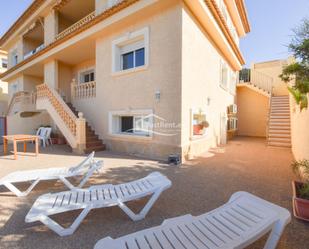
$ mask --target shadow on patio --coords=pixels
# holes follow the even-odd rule
[[[127,182],[144,176],[153,171],[160,171],[172,180],[173,186],[162,194],[148,215],[144,220],[134,223],[117,207],[94,210],[91,212],[73,235],[62,238],[58,236],[39,223],[25,224],[24,218],[35,199],[42,193],[60,191],[66,189],[61,183],[47,182],[41,183],[28,197],[18,198],[1,189],[0,220],[0,240],[1,248],[71,248],[93,248],[96,241],[105,236],[118,237],[142,229],[161,224],[164,219],[189,213],[196,215],[209,211],[225,203],[234,192],[242,190],[250,192],[291,210],[291,182],[293,175],[290,169],[290,163],[293,158],[289,149],[267,147],[263,139],[240,138],[230,141],[227,146],[215,149],[179,167],[167,165],[159,162],[106,152],[96,153],[96,158],[103,159],[105,164],[103,173],[91,178],[86,186],[93,184]],[[81,156],[75,156],[59,146],[43,150],[38,158],[21,156],[17,161],[3,160],[0,156],[0,178],[7,173],[20,169],[27,169],[74,165],[81,160]],[[309,225],[293,219],[291,224],[286,229],[279,245],[278,249],[308,249],[309,236],[308,231]],[[69,224],[77,213],[73,212],[56,217],[63,224]],[[264,238],[248,248],[252,249],[263,248]],[[143,200],[133,203],[131,207],[138,208]]]

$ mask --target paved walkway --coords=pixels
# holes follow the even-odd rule
[[[65,189],[61,183],[48,182],[40,184],[28,197],[18,198],[14,196],[4,188],[0,188],[0,249],[7,249],[15,248],[22,249],[28,248],[61,249],[81,249],[93,248],[96,241],[105,236],[118,237],[145,228],[161,224],[164,219],[189,213],[197,215],[213,209],[226,202],[232,193],[241,190],[250,192],[291,210],[291,181],[294,177],[290,168],[290,163],[293,159],[289,149],[274,148],[266,147],[263,139],[236,138],[225,147],[215,149],[192,161],[180,167],[168,166],[155,161],[139,159],[107,152],[96,153],[97,158],[105,160],[105,171],[101,176],[93,177],[88,184],[115,183],[132,180],[146,175],[155,170],[167,175],[173,181],[173,186],[164,193],[144,220],[134,223],[116,207],[91,211],[74,235],[66,237],[59,237],[40,223],[26,224],[24,218],[35,199],[47,189],[51,192],[60,191]],[[73,165],[81,160],[80,156],[72,155],[65,146],[54,146],[43,150],[39,157],[21,153],[17,161],[11,160],[12,156],[4,156],[0,153],[0,177],[15,170],[64,166]],[[287,228],[280,242],[278,249],[309,249],[309,225],[294,219]],[[55,217],[62,224],[69,224],[76,213]],[[263,248],[265,237],[248,248],[252,249]],[[132,207],[136,209],[139,205],[133,202]]]

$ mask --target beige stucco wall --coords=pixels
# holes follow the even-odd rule
[[[292,150],[293,154],[296,160],[301,160],[305,159],[309,160],[309,133],[308,129],[309,119],[309,109],[303,109],[301,112],[298,104],[297,106],[294,99],[290,94],[290,98],[291,120],[291,130]],[[308,97],[309,99],[309,95],[308,93]]]
[[[52,10],[44,17],[44,43],[46,47],[48,45],[55,40],[55,37],[58,33],[58,16],[56,11]]]
[[[255,70],[273,78],[273,93],[275,96],[288,95],[287,84],[280,79],[279,75],[281,74],[284,67],[293,61],[293,60],[294,59],[290,58],[286,60],[280,60],[270,61],[252,64],[252,68]]]
[[[180,152],[180,134],[170,137],[155,135],[151,138],[146,139],[137,137],[128,139],[123,137],[121,138],[109,134],[108,124],[110,111],[148,109],[152,110],[154,114],[164,118],[169,122],[181,123],[181,94],[180,90],[181,74],[181,8],[178,1],[172,1],[162,2],[152,9],[146,9],[136,14],[132,17],[121,22],[109,29],[104,31],[100,37],[96,40],[96,71],[97,93],[96,98],[76,101],[74,103],[78,110],[82,111],[87,119],[109,148],[117,151],[121,151],[132,154],[143,154],[149,157],[156,157],[166,158],[167,154],[175,152]],[[149,28],[150,49],[149,56],[149,67],[141,71],[116,76],[112,75],[112,41],[122,36],[128,32],[132,32],[146,27]],[[158,103],[155,98],[156,91],[161,91],[161,99]]]
[[[60,91],[60,93],[65,101],[66,102],[70,102],[71,92],[72,71],[72,67],[63,63],[59,62],[58,65],[58,88]]]
[[[43,77],[39,77],[28,75],[23,75],[23,91],[26,91],[31,92],[36,91],[36,86],[43,83]]]
[[[207,35],[187,9],[182,10],[182,98],[181,102],[182,110],[182,148],[185,155],[190,151],[190,154],[197,155],[208,150],[210,146],[215,146],[225,140],[226,134],[225,128],[226,122],[221,123],[221,116],[226,116],[227,108],[229,105],[234,103],[234,95],[220,87],[220,63],[221,57],[219,52],[209,39]],[[197,139],[191,139],[191,109],[198,109],[201,108],[206,111],[206,118],[210,126],[207,129],[205,137]]]
[[[50,125],[50,119],[49,115],[45,112],[44,112],[34,116],[25,118],[20,117],[20,113],[15,114],[13,115],[7,116],[7,133],[8,135],[19,134],[34,134],[36,133],[36,129],[40,127],[42,125]]]
[[[238,135],[262,137],[266,137],[267,123],[269,108],[269,98],[257,92],[246,87],[238,87],[237,90],[238,122]]]

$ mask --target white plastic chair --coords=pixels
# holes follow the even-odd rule
[[[46,147],[46,145],[51,145],[52,143],[51,136],[50,138],[52,129],[49,127],[40,127],[41,130],[39,136],[38,134],[40,142],[42,141],[43,147]]]
[[[94,161],[94,151],[90,155],[79,164],[76,166],[68,168],[53,168],[32,170],[22,171],[17,171],[10,174],[0,179],[0,185],[3,185],[11,191],[17,196],[24,196],[28,195],[33,188],[42,180],[59,180],[63,182],[69,189],[81,188],[85,184],[88,179],[95,171],[99,172],[99,169],[102,167],[103,163]],[[27,190],[23,192],[13,185],[13,184],[21,182],[33,182]],[[76,188],[67,178],[78,176],[80,176],[83,175],[83,177]]]
[[[60,236],[72,235],[91,209],[102,208],[116,206],[120,207],[133,221],[141,220],[146,216],[155,202],[159,197],[163,191],[171,186],[171,181],[158,172],[150,173],[147,177],[127,183],[115,185],[107,184],[93,186],[87,189],[75,189],[75,190],[43,195],[37,199],[28,213],[25,219],[26,222],[31,222],[40,221]],[[82,210],[78,217],[74,221],[70,227],[64,228],[50,217],[52,215],[72,211],[75,210]],[[126,202],[136,200],[148,196],[152,196],[138,214],[136,214],[124,203]]]
[[[182,248],[191,249],[237,249],[246,248],[264,235],[270,232],[268,239],[263,249],[275,249],[277,244],[286,225],[290,222],[291,218],[289,211],[286,209],[264,200],[246,192],[236,192],[230,199],[228,203],[214,210],[199,216],[195,216],[187,215],[165,220],[162,225],[137,232],[115,239],[107,237],[97,242],[94,249],[132,249],[143,248],[178,249]]]

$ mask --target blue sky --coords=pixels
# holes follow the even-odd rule
[[[247,7],[251,27],[251,31],[241,42],[241,49],[245,58],[247,65],[253,62],[285,58],[289,55],[287,47],[286,47],[290,40],[292,33],[291,29],[298,25],[305,16],[309,17],[309,0],[245,0]],[[5,0],[1,8],[0,21],[0,35],[1,37],[10,26],[22,13],[33,0]]]

